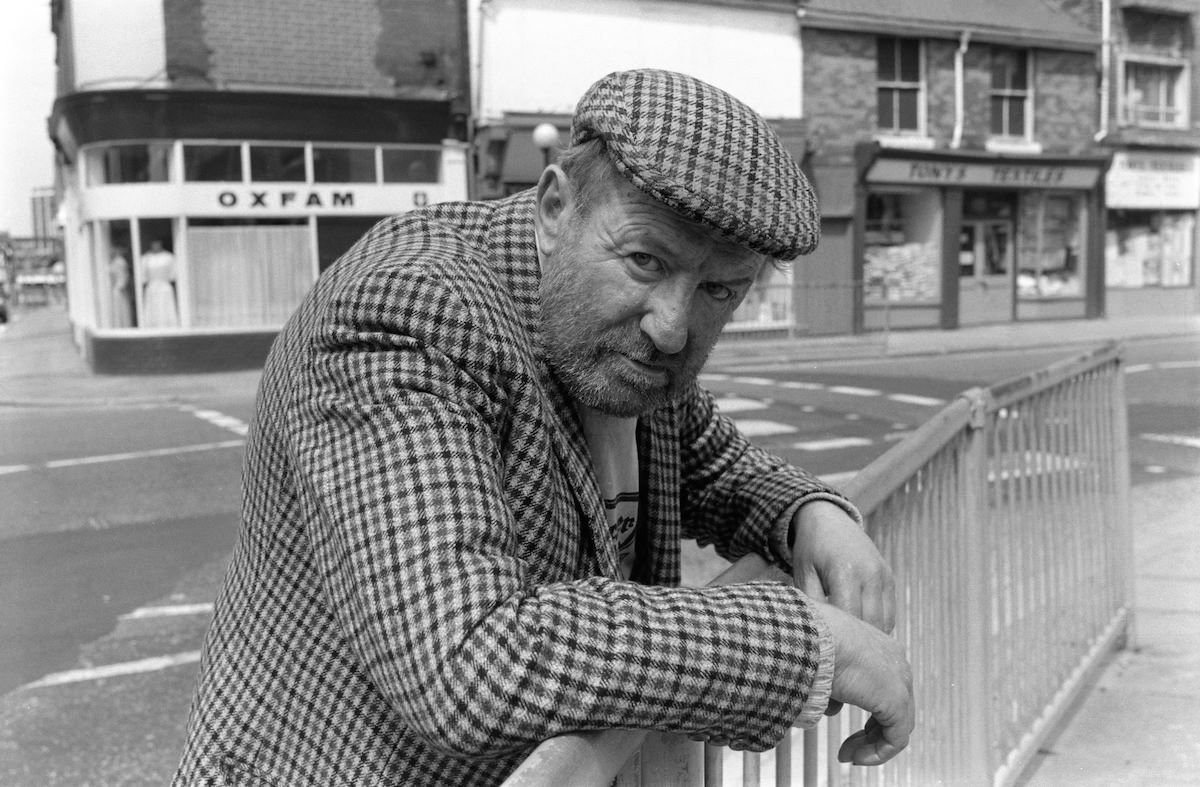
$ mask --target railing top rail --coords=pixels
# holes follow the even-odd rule
[[[1054,363],[1044,368],[1031,372],[994,384],[986,389],[990,401],[988,405],[989,412],[993,412],[1053,386],[1065,380],[1099,367],[1120,360],[1123,352],[1123,346],[1116,342],[1109,342],[1078,355]]]

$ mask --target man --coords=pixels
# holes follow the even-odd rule
[[[843,745],[841,757],[865,764],[885,761],[906,745],[914,720],[908,666],[898,645],[882,633],[894,620],[891,577],[849,503],[815,479],[749,445],[696,384],[696,375],[725,323],[770,258],[792,258],[816,246],[816,202],[803,176],[764,121],[729,95],[689,77],[660,70],[609,74],[585,93],[574,116],[572,147],[533,190],[494,204],[444,204],[382,222],[322,277],[275,344],[265,370],[246,458],[242,531],[205,646],[179,784],[495,784],[539,741],[568,731],[614,727],[659,729],[757,751],[775,744],[791,724],[812,725],[828,706],[846,700],[872,711],[872,722]],[[679,589],[679,538],[696,537],[732,559],[753,550],[793,572],[799,587],[762,582],[711,589]]]

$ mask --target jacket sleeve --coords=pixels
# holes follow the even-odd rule
[[[717,411],[711,393],[695,385],[680,404],[683,487],[681,507],[684,536],[696,539],[702,545],[713,544],[718,554],[732,561],[749,553],[757,553],[787,571],[791,571],[791,551],[788,542],[791,519],[801,505],[812,500],[828,500],[839,505],[861,526],[862,515],[847,498],[809,473],[751,444],[732,421]]]
[[[296,382],[287,437],[322,593],[356,659],[398,715],[428,744],[456,756],[487,757],[517,751],[562,732],[611,727],[667,729],[755,750],[771,746],[814,702],[823,707],[828,678],[817,674],[831,647],[827,628],[799,591],[781,584],[761,583],[715,589],[669,589],[593,577],[544,585],[531,583],[505,490],[509,470],[501,448],[512,425],[505,421],[512,382],[502,357],[507,345],[502,310],[480,309],[489,283],[477,275],[454,276],[452,260],[436,278],[415,269],[364,277],[329,298],[303,354],[292,362]]]

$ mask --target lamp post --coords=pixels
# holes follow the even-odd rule
[[[544,167],[549,165],[551,161],[551,150],[559,144],[560,136],[558,129],[551,123],[545,122],[537,125],[532,132],[532,138],[536,146],[542,151]]]

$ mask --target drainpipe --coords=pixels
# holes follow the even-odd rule
[[[961,147],[965,113],[964,106],[965,81],[964,76],[964,57],[969,46],[971,34],[969,30],[963,30],[960,35],[959,45],[955,53],[955,120],[951,147],[957,149]]]
[[[1109,129],[1110,99],[1110,75],[1112,67],[1111,16],[1111,0],[1101,0],[1102,27],[1101,36],[1101,50],[1102,60],[1100,78],[1100,108],[1099,129],[1094,136],[1095,141],[1100,142],[1108,135]]]

